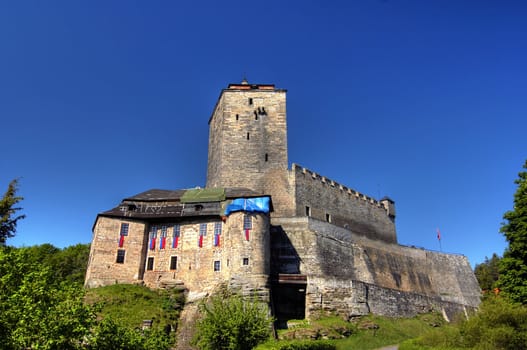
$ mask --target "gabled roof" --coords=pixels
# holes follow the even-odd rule
[[[165,190],[157,189],[152,189],[124,199],[119,205],[109,210],[98,214],[94,224],[95,225],[99,216],[119,218],[124,218],[153,221],[158,220],[190,218],[191,217],[217,217],[223,215],[226,201],[238,198],[245,198],[268,197],[270,196],[245,188],[205,189],[194,189]]]
[[[194,188],[196,189],[163,190],[159,189],[152,189],[124,199],[122,201],[180,201],[185,194],[186,193],[198,190],[222,190],[218,188],[210,189]],[[225,198],[230,199],[242,197],[245,198],[252,198],[266,195],[264,193],[258,192],[245,188],[224,188]]]

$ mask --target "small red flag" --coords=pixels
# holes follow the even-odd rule
[[[173,246],[171,247],[176,248],[178,247],[178,238],[180,237],[176,236],[173,238]]]
[[[441,234],[439,228],[437,228],[437,239],[440,240],[441,240]]]
[[[248,229],[246,229],[245,232],[245,237],[248,242],[249,240],[249,234],[250,230]]]
[[[120,235],[119,243],[118,245],[119,247],[123,247],[124,243],[124,237],[125,237],[124,235]]]

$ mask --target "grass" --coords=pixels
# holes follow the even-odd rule
[[[358,324],[359,330],[361,327],[361,322],[374,324],[378,325],[378,329],[366,329],[360,330],[357,334],[345,339],[336,342],[337,350],[351,349],[358,350],[368,350],[390,345],[399,344],[405,340],[417,337],[429,331],[433,328],[444,324],[442,317],[438,314],[426,314],[411,318],[388,318],[376,316],[368,316],[361,319]]]
[[[140,328],[144,320],[152,320],[154,329],[161,329],[168,325],[176,326],[183,303],[184,298],[181,291],[151,290],[143,286],[122,284],[116,284],[114,285],[91,289],[87,291],[86,302],[93,304],[99,305],[100,309],[97,317],[102,318],[108,316],[123,326],[134,328]]]
[[[337,350],[366,350],[377,349],[386,346],[403,343],[404,341],[418,337],[438,327],[441,328],[446,325],[440,314],[425,314],[412,318],[391,318],[376,316],[366,316],[349,323],[337,317],[324,318],[310,322],[311,323],[301,321],[295,322],[296,326],[290,332],[302,329],[315,329],[326,328],[326,334],[331,334],[331,330],[338,330],[339,332],[346,328],[352,331],[351,336],[343,339],[338,339],[330,340],[336,347]],[[258,346],[255,350],[277,350],[287,344],[293,343],[298,340],[270,340],[265,343]],[[278,334],[282,337],[287,334],[287,330],[281,330]],[[418,347],[407,347],[408,350],[418,349]]]

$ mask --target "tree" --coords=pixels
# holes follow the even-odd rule
[[[494,287],[499,277],[499,264],[500,258],[495,252],[490,259],[486,256],[484,262],[475,266],[474,272],[479,283],[481,289],[485,291],[491,291]]]
[[[268,306],[255,300],[249,300],[237,295],[230,294],[226,291],[211,298],[210,302],[201,304],[201,310],[203,314],[203,318],[197,321],[196,333],[193,342],[199,349],[206,350],[240,350],[251,349],[261,342],[269,338],[272,319],[268,314]]]
[[[519,172],[519,178],[514,181],[518,186],[514,196],[514,209],[506,212],[503,217],[506,221],[502,224],[501,231],[508,242],[508,246],[504,253],[499,265],[499,276],[498,285],[512,300],[523,304],[527,304],[527,161],[526,161],[523,167],[526,171]]]
[[[82,343],[95,322],[95,313],[92,307],[84,303],[84,291],[82,287],[76,284],[56,278],[53,269],[48,265],[39,263],[32,259],[32,249],[26,248],[0,247],[0,349],[83,349]]]
[[[0,245],[5,245],[7,238],[13,237],[15,235],[17,222],[19,220],[25,218],[25,215],[15,215],[21,208],[14,206],[24,198],[16,195],[18,187],[18,180],[16,179],[9,184],[8,188],[3,197],[0,201]]]

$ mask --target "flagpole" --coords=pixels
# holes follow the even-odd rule
[[[439,244],[440,252],[442,252],[441,239],[441,234],[439,228],[437,228],[437,237]]]

